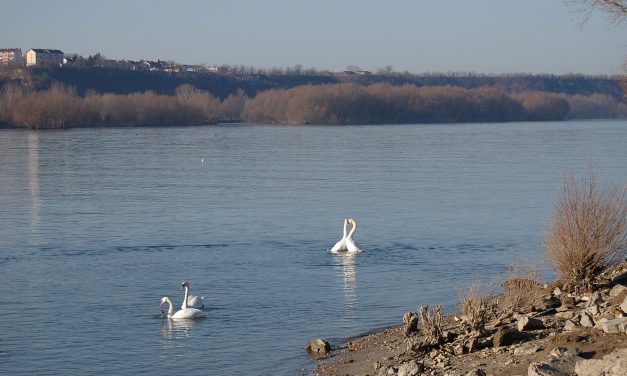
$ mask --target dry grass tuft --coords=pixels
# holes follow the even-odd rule
[[[595,277],[599,275],[605,267],[621,260],[627,248],[627,200],[625,196],[626,190],[613,187],[598,187],[595,176],[591,172],[588,180],[582,180],[579,185],[572,177],[565,180],[562,192],[558,195],[552,217],[551,231],[545,236],[544,245],[558,275],[567,280],[570,286],[590,288]]]

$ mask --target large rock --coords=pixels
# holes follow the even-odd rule
[[[623,318],[618,318],[610,320],[604,322],[600,325],[600,329],[604,332],[610,334],[622,333],[626,333],[627,329],[627,317],[621,317]]]
[[[627,287],[623,286],[624,285],[617,284],[611,289],[609,294],[611,298],[612,297],[615,297],[619,295],[625,291],[627,291]]]
[[[328,355],[331,349],[330,344],[326,341],[318,338],[310,341],[304,348],[308,352],[312,355],[316,357],[324,357]]]
[[[582,312],[580,322],[581,326],[586,327],[594,327],[594,322],[592,318],[588,313],[584,312]]]
[[[566,357],[556,358],[547,361],[531,363],[528,368],[528,376],[575,376],[575,366],[578,361],[583,360],[583,358],[576,356],[564,356]]]
[[[551,298],[544,299],[534,304],[534,309],[537,311],[543,311],[559,307],[561,304],[561,300],[555,297],[549,297]]]
[[[538,319],[525,316],[523,316],[518,320],[517,327],[519,332],[521,332],[531,330],[543,329],[544,325],[543,321]]]
[[[512,344],[515,338],[515,331],[512,327],[508,326],[499,327],[493,336],[493,347],[508,346]]]
[[[421,374],[424,368],[423,364],[415,360],[414,360],[404,363],[399,366],[397,375],[400,376],[416,376]]]
[[[627,297],[625,297],[625,298],[621,305],[620,304],[620,308],[626,315],[627,313]]]
[[[623,376],[627,375],[627,348],[617,349],[600,359],[581,360],[576,362],[575,371],[578,376],[597,376],[601,375],[608,376]]]

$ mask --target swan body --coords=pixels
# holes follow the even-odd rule
[[[353,234],[354,234],[356,230],[357,224],[355,220],[349,217],[348,222],[352,227],[348,235],[345,240],[346,248],[349,253],[355,253],[362,252],[362,251],[356,244],[353,239]]]
[[[191,308],[200,309],[204,308],[204,297],[200,296],[189,295],[189,282],[185,281],[181,284],[181,289],[184,290],[184,297],[183,302],[181,306],[181,309]]]
[[[185,308],[180,310],[175,313],[173,311],[173,305],[171,300],[167,297],[163,297],[161,300],[160,307],[167,303],[169,305],[167,316],[170,319],[193,319],[205,317],[204,312],[198,309],[192,308]]]
[[[343,233],[343,237],[331,248],[330,252],[335,253],[344,252],[342,251],[347,251],[346,242],[347,237],[347,233],[348,219],[344,218]]]

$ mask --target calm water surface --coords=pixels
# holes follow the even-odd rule
[[[302,348],[307,341],[318,336],[339,344],[344,338],[402,321],[402,313],[423,304],[443,303],[448,312],[454,310],[458,293],[471,279],[497,277],[509,263],[542,259],[541,241],[555,195],[560,189],[564,174],[582,175],[591,163],[601,182],[624,184],[627,173],[627,121],[591,121],[577,122],[496,124],[307,127],[232,125],[188,128],[81,129],[45,132],[0,130],[0,373],[15,375],[185,374],[196,375],[294,375],[306,373],[314,366]],[[181,304],[180,282],[188,279],[192,292],[206,296],[208,319],[191,322],[170,322],[160,318],[159,301],[164,294]],[[357,240],[365,251],[355,257],[342,257],[325,252],[340,238],[342,221],[348,215],[358,220]]]

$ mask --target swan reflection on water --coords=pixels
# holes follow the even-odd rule
[[[357,301],[355,292],[356,284],[356,255],[353,253],[346,253],[339,255],[342,259],[341,270],[343,282],[344,301],[346,308],[352,308],[356,305],[356,301]]]
[[[168,318],[160,320],[161,344],[163,348],[174,348],[178,340],[185,338],[190,337],[194,326],[201,324],[196,320],[173,320]]]

